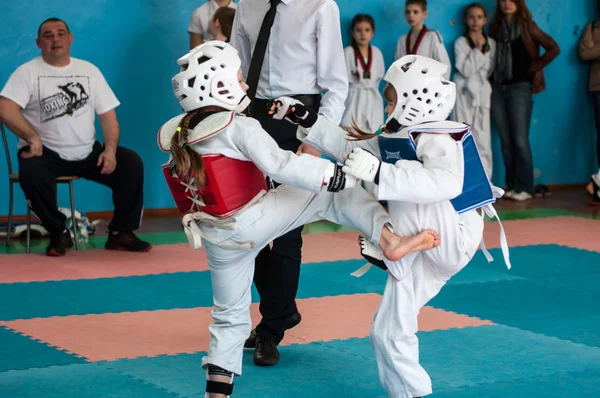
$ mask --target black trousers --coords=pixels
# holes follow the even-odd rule
[[[600,92],[593,92],[592,94],[594,107],[595,123],[597,136],[596,137],[596,147],[598,167],[600,168]]]
[[[76,176],[102,184],[111,188],[114,207],[114,216],[109,225],[109,230],[116,231],[132,231],[139,228],[143,209],[143,186],[144,172],[142,160],[138,154],[126,148],[118,147],[116,154],[117,165],[114,171],[108,175],[100,174],[102,166],[97,166],[98,157],[104,149],[100,142],[96,142],[90,155],[84,159],[76,161],[68,161],[61,158],[56,152],[45,147],[41,156],[24,159],[19,155],[29,147],[21,148],[18,155],[20,185],[33,211],[40,220],[43,226],[52,234],[61,233],[65,228],[66,217],[58,209],[56,194],[57,188],[55,178],[62,176]]]
[[[278,344],[282,340],[286,329],[286,320],[298,312],[295,299],[297,293],[300,273],[303,227],[299,227],[278,238],[273,241],[273,247],[267,246],[260,251],[255,261],[255,267],[254,282],[260,297],[260,310],[262,319],[256,330],[258,336]],[[296,152],[301,143],[296,137],[297,126],[285,120],[274,120],[268,113],[269,101],[261,100],[255,100],[252,116],[260,122],[262,126],[277,142],[282,149],[289,150]],[[317,112],[320,105],[320,95],[303,95],[294,97]],[[276,181],[272,181],[275,186],[279,185]]]

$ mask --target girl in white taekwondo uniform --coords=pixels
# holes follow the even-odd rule
[[[488,79],[492,75],[496,49],[496,42],[485,34],[484,27],[487,22],[487,12],[481,3],[471,3],[465,8],[464,17],[467,28],[465,34],[456,40],[454,45],[455,61],[457,72],[454,77],[457,89],[457,97],[452,119],[456,121],[467,123],[471,126],[481,159],[488,178],[492,179],[493,165],[491,142],[491,127],[490,114],[492,87]]]
[[[346,65],[348,71],[349,89],[345,105],[346,107],[342,118],[341,127],[352,128],[353,123],[362,130],[373,131],[383,124],[384,111],[383,100],[379,90],[380,84],[385,72],[385,65],[383,56],[380,49],[370,44],[375,32],[375,23],[371,15],[365,14],[356,14],[351,22],[352,45],[344,49]]]
[[[350,141],[347,132],[320,116],[312,128],[298,128],[299,139],[341,162],[347,156],[343,169],[364,181],[375,182],[377,200],[387,200],[396,231],[408,236],[429,228],[440,232],[441,245],[422,253],[411,253],[395,262],[383,258],[377,248],[361,238],[361,253],[371,262],[387,270],[389,274],[382,301],[375,317],[370,336],[377,360],[381,384],[391,398],[420,397],[432,393],[431,379],[418,362],[417,317],[420,309],[439,292],[448,279],[460,271],[472,258],[482,241],[484,222],[476,209],[481,208],[489,215],[498,216],[491,205],[502,191],[492,186],[486,176],[468,125],[446,120],[455,102],[455,84],[442,78],[448,66],[431,59],[411,54],[395,62],[388,71],[384,79],[388,84],[383,92],[388,102],[386,110],[389,116],[386,125],[375,134],[349,133],[355,139]],[[277,103],[277,118],[291,110],[292,115],[298,106],[290,98],[281,98]],[[506,239],[502,231],[502,247],[506,264],[510,268]],[[365,272],[367,268],[357,271],[356,277]]]
[[[214,323],[209,326],[211,337],[208,354],[202,361],[203,368],[207,369],[207,398],[229,396],[233,388],[233,375],[241,375],[243,345],[251,329],[250,306],[255,257],[258,251],[278,236],[309,222],[325,219],[360,230],[393,261],[415,250],[429,249],[439,242],[439,235],[430,230],[407,238],[393,234],[389,215],[374,198],[360,188],[351,189],[357,179],[343,173],[340,166],[323,159],[308,155],[297,156],[293,152],[281,150],[257,121],[239,114],[249,103],[245,94],[246,86],[241,77],[240,60],[235,49],[224,42],[212,41],[197,47],[178,60],[181,70],[173,79],[174,91],[185,113],[170,120],[159,130],[159,146],[171,154],[169,163],[163,166],[163,173],[183,218],[186,235],[193,248],[199,248],[204,243],[211,275],[215,307],[212,312]],[[287,185],[268,191],[264,174]],[[310,119],[293,119],[298,123],[306,123]]]

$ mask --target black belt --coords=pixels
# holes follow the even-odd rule
[[[289,95],[288,97],[295,99],[301,102],[306,106],[313,110],[318,112],[319,106],[320,106],[321,96],[320,94],[303,94],[299,95]],[[275,99],[262,99],[256,98],[249,107],[250,115],[258,115],[267,114],[273,103]]]

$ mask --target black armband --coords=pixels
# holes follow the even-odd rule
[[[327,186],[327,191],[332,192],[338,192],[344,189],[346,181],[346,173],[343,172],[342,169],[343,166],[335,164],[334,173],[329,182]]]

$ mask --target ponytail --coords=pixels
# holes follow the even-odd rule
[[[171,140],[171,147],[170,151],[173,158],[174,170],[178,178],[183,181],[188,181],[194,179],[198,190],[202,189],[206,183],[204,170],[201,155],[194,151],[188,144],[188,130],[190,121],[194,115],[198,114],[197,110],[186,114],[182,119],[176,131]]]
[[[352,141],[357,141],[368,140],[376,137],[378,135],[370,133],[369,133],[359,128],[355,122],[354,118],[352,118],[351,124],[351,128],[345,128],[347,134],[350,138],[347,140]]]
[[[399,130],[401,126],[396,122],[397,125],[395,125],[391,122],[380,127],[380,131],[378,130],[377,134],[371,133],[366,132],[359,128],[355,121],[353,117],[351,123],[351,128],[344,128],[349,136],[350,136],[349,141],[355,141],[366,140],[375,138],[378,134],[386,132],[388,130],[392,130],[392,132]],[[397,95],[393,85],[388,83],[384,88],[383,94],[385,98],[388,102],[393,101],[394,103],[397,99]]]

